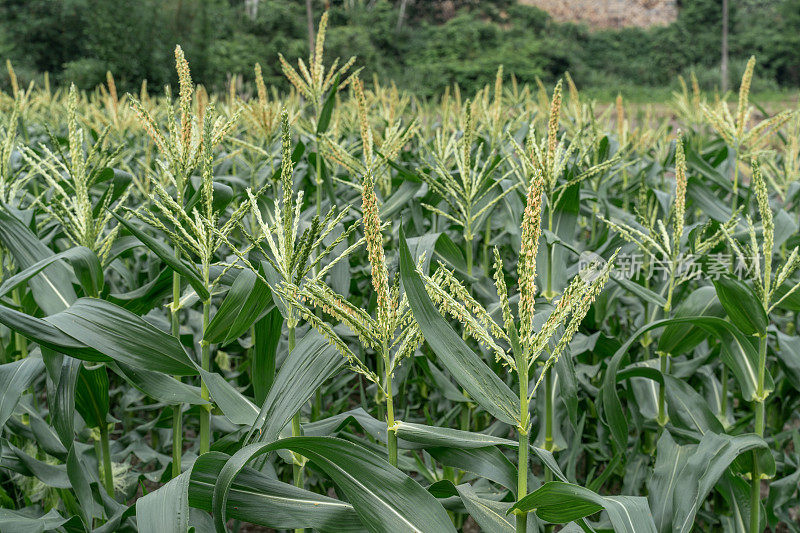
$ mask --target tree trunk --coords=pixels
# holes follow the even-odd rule
[[[310,53],[313,54],[314,46],[314,26],[312,6],[312,0],[306,0],[306,4],[307,20],[309,40],[310,49]]]
[[[728,35],[729,17],[728,0],[722,0],[722,32],[721,55],[721,92],[724,94],[728,89]]]
[[[257,18],[258,8],[260,0],[245,0],[245,9],[246,13],[251,20],[255,20]]]
[[[396,28],[397,31],[399,31],[404,23],[405,15],[406,8],[409,0],[401,0]]]

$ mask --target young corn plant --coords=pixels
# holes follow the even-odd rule
[[[562,102],[562,84],[560,80],[553,91],[547,127],[547,135],[538,140],[534,131],[530,132],[524,149],[512,139],[513,146],[522,164],[520,171],[520,179],[529,189],[535,179],[541,180],[541,191],[546,201],[547,211],[547,223],[543,230],[547,238],[545,287],[541,294],[548,301],[553,301],[557,294],[554,279],[556,268],[556,245],[559,240],[555,223],[557,210],[569,189],[592,177],[600,174],[611,168],[619,162],[619,154],[603,162],[595,164],[582,171],[575,171],[570,180],[561,181],[568,166],[574,162],[581,163],[586,159],[585,138],[579,134],[566,147],[564,137],[559,138],[559,132]],[[550,428],[554,415],[552,401],[546,404],[545,420]],[[554,385],[552,376],[548,376],[545,385],[545,398],[552,398]],[[548,451],[552,451],[553,442],[545,444]]]
[[[542,235],[541,219],[544,179],[540,172],[536,172],[528,189],[525,209],[521,226],[522,233],[521,246],[517,261],[518,311],[514,313],[510,303],[503,262],[499,252],[495,249],[494,277],[502,318],[502,325],[498,324],[482,304],[476,300],[455,276],[443,265],[430,277],[417,270],[417,274],[424,280],[429,298],[445,314],[461,323],[465,331],[481,345],[487,347],[510,372],[516,374],[519,386],[518,411],[514,416],[519,443],[517,497],[521,500],[527,493],[531,421],[530,406],[538,388],[573,337],[594,300],[608,280],[616,254],[604,265],[595,261],[582,270],[571,282],[554,304],[553,309],[538,332],[533,325],[537,290],[536,283],[536,258],[539,242]],[[545,450],[553,450],[553,419],[547,417]],[[517,512],[516,531],[521,532],[527,531],[527,512]],[[541,363],[541,371],[533,386],[529,388],[531,373],[536,363]],[[418,308],[414,309],[416,321],[424,320]],[[426,335],[426,339],[433,345],[433,340]]]
[[[108,127],[103,131],[88,152],[84,152],[84,130],[79,126],[77,117],[78,95],[76,87],[72,85],[69,92],[68,109],[68,129],[69,155],[63,153],[57,139],[52,138],[56,153],[42,143],[39,147],[41,154],[28,147],[22,148],[22,156],[32,170],[31,176],[42,176],[50,190],[50,194],[37,198],[36,202],[53,219],[58,222],[74,245],[87,247],[96,253],[101,262],[105,260],[119,230],[119,226],[108,229],[113,217],[112,212],[125,201],[129,193],[130,182],[115,183],[114,174],[110,167],[118,157],[119,150],[108,152],[104,147]],[[110,181],[104,194],[96,202],[90,190],[104,181]]]
[[[281,201],[276,203],[265,221],[259,202],[259,195],[248,189],[249,208],[256,225],[249,231],[239,222],[239,228],[248,241],[247,247],[240,249],[230,245],[239,260],[249,268],[278,295],[286,299],[287,305],[280,307],[287,326],[289,352],[295,348],[295,331],[301,319],[307,316],[313,316],[312,320],[318,321],[318,317],[308,314],[300,300],[306,296],[303,290],[309,284],[321,284],[328,272],[363,243],[359,240],[335,257],[331,256],[341,243],[346,243],[357,227],[354,223],[334,238],[330,244],[325,245],[324,241],[338,229],[349,212],[349,207],[339,210],[332,208],[321,221],[315,214],[308,225],[300,234],[304,197],[303,192],[295,193],[293,179],[292,144],[288,113],[284,110],[281,115],[282,149],[282,162],[280,178]],[[306,460],[295,454],[293,466],[295,486],[303,487],[303,468]],[[292,436],[301,436],[300,413],[296,412],[292,418]],[[318,267],[322,267],[316,274],[311,275]],[[265,262],[260,265],[257,258]]]
[[[775,224],[767,187],[758,160],[754,158],[751,162],[752,168],[752,184],[761,221],[760,240],[757,234],[758,229],[750,216],[746,217],[748,241],[742,244],[732,234],[732,228],[723,228],[727,240],[736,257],[750,277],[752,288],[738,280],[728,279],[716,284],[719,297],[734,324],[746,334],[758,337],[758,358],[757,362],[755,396],[753,400],[754,430],[759,437],[765,438],[766,418],[766,405],[773,387],[768,365],[768,327],[771,315],[778,305],[800,288],[800,283],[789,280],[800,264],[797,246],[793,249],[780,268],[773,264],[775,253]],[[754,455],[751,476],[751,496],[750,533],[761,532],[759,512],[761,505],[761,488],[762,474],[759,470],[759,463]]]
[[[790,195],[790,187],[800,179],[800,113],[795,113],[789,124],[788,130],[785,136],[785,140],[778,154],[773,158],[767,160],[770,171],[766,176],[772,186],[784,201],[787,201]]]
[[[110,129],[110,133],[116,143],[125,144],[132,136],[133,130],[139,128],[139,121],[136,115],[127,102],[127,95],[119,95],[113,74],[109,70],[106,74],[106,84],[98,87],[99,94],[94,95],[98,103],[91,106],[91,114],[86,118],[94,123],[102,124]]]
[[[695,132],[704,122],[703,105],[705,105],[696,74],[693,70],[690,75],[691,90],[683,76],[677,76],[681,90],[672,92],[673,98],[673,105],[684,123]]]
[[[302,317],[306,321],[330,341],[346,357],[348,367],[376,385],[380,395],[386,398],[387,444],[388,460],[392,466],[397,466],[398,455],[392,381],[393,375],[402,360],[412,354],[422,341],[412,320],[407,300],[399,295],[398,280],[390,285],[383,243],[382,228],[373,174],[378,162],[374,154],[371,132],[366,122],[365,107],[361,105],[362,115],[363,160],[359,166],[363,170],[362,195],[362,223],[371,271],[371,282],[377,298],[377,309],[375,317],[351,303],[324,283],[324,275],[333,263],[328,265],[301,285],[289,276],[283,283],[281,294]],[[311,312],[310,307],[318,308],[350,329],[359,339],[364,347],[377,351],[379,365],[377,372],[369,368],[347,345],[329,325]],[[357,94],[361,89],[360,83],[356,80]]]
[[[30,138],[26,122],[31,106],[31,101],[33,94],[34,84],[32,81],[27,90],[20,87],[16,73],[10,60],[6,59],[6,66],[12,91],[10,96],[12,100],[13,104],[17,109],[16,114],[19,125],[18,129],[22,136],[26,145],[30,143]]]
[[[619,162],[619,155],[583,170],[578,171],[567,181],[561,180],[570,165],[582,163],[586,158],[588,148],[591,144],[584,136],[579,134],[566,144],[563,136],[559,138],[559,134],[562,100],[562,84],[560,80],[554,90],[549,109],[549,119],[547,125],[547,135],[540,138],[532,131],[529,135],[524,149],[513,140],[515,150],[522,164],[519,174],[521,180],[527,188],[534,174],[540,173],[543,180],[543,193],[546,199],[547,215],[547,223],[544,229],[546,235],[551,235],[548,239],[548,258],[545,285],[542,295],[550,301],[557,294],[553,281],[554,257],[553,250],[556,242],[551,242],[556,230],[555,221],[557,209],[569,188],[578,184],[611,168]]]
[[[474,104],[468,101],[465,105],[464,128],[462,135],[453,134],[447,137],[438,132],[429,153],[433,162],[431,173],[421,173],[421,177],[429,187],[441,200],[439,205],[422,204],[426,209],[461,228],[465,244],[466,267],[469,277],[473,274],[474,255],[473,246],[476,235],[486,232],[485,242],[489,242],[489,233],[491,229],[491,213],[505,197],[517,188],[520,184],[504,185],[505,175],[499,175],[505,158],[492,149],[486,151],[483,142],[475,142]]]
[[[501,141],[505,131],[513,129],[517,125],[515,121],[504,115],[505,108],[503,98],[504,94],[503,79],[503,66],[501,65],[497,71],[494,85],[491,91],[488,85],[476,96],[475,101],[477,105],[480,117],[485,125],[489,135],[489,146],[494,147]],[[518,115],[517,120],[521,119]]]
[[[152,201],[152,207],[148,210],[141,209],[134,212],[137,217],[163,232],[178,251],[186,257],[199,259],[200,286],[201,290],[198,295],[202,301],[201,369],[210,370],[210,345],[204,336],[210,319],[211,297],[225,270],[212,280],[209,274],[217,252],[228,241],[228,237],[247,213],[248,204],[243,203],[236,207],[228,219],[223,222],[214,201],[213,168],[214,131],[221,125],[206,119],[203,134],[200,167],[202,180],[199,205],[193,207],[190,211],[173,198],[160,182],[154,180],[153,187],[156,194]],[[210,408],[205,406],[200,415],[199,449],[201,454],[210,450]],[[201,392],[203,399],[208,400],[210,395],[206,384],[202,381]],[[179,291],[173,303],[178,305],[171,310],[176,313],[182,303]],[[213,113],[213,106],[209,106],[208,112]]]
[[[786,110],[763,120],[750,127],[752,108],[749,103],[750,90],[756,59],[753,55],[747,63],[740,86],[736,114],[732,115],[726,102],[721,101],[713,108],[703,103],[700,106],[707,121],[722,138],[733,152],[733,172],[732,191],[735,210],[738,203],[739,173],[739,161],[755,157],[769,142],[773,134],[791,118],[792,111]]]
[[[182,252],[194,253],[203,260],[203,284],[208,287],[207,271],[216,250],[222,243],[215,231],[217,216],[213,209],[213,150],[233,128],[239,115],[235,115],[226,121],[219,117],[214,119],[213,108],[205,110],[208,116],[199,116],[194,113],[192,104],[195,91],[188,62],[180,46],[176,46],[175,57],[179,83],[178,113],[176,114],[170,91],[166,90],[167,115],[166,134],[142,101],[130,96],[131,106],[151,140],[156,146],[163,159],[159,164],[161,173],[149,180],[156,193],[155,204],[157,211],[167,216],[171,229],[157,217],[140,210],[139,214],[166,232],[173,244],[175,261],[180,262]],[[182,439],[182,406],[176,405],[173,415],[173,478],[181,473]],[[204,213],[187,213],[187,194],[191,177],[198,168],[202,169],[203,175],[201,188]],[[180,338],[181,274],[173,270],[171,313],[171,328],[173,336]],[[203,412],[201,418],[201,450],[207,449],[210,440],[208,412]],[[207,308],[210,304],[210,294],[204,301],[204,322],[207,326]],[[235,226],[236,220],[232,218],[231,223],[223,228],[229,233]],[[204,346],[202,350],[205,357],[210,359],[209,346]],[[242,208],[235,213],[240,217],[246,211]],[[202,368],[207,369],[211,359]],[[205,398],[209,391],[204,390]]]
[[[11,111],[4,126],[0,128],[0,138],[3,142],[0,146],[0,202],[9,205],[14,205],[18,196],[29,179],[34,177],[30,174],[23,174],[15,170],[12,160],[12,156],[17,145],[17,134],[21,103],[15,98]]]
[[[280,53],[279,58],[284,75],[290,82],[311,104],[313,112],[313,123],[311,127],[316,147],[314,164],[316,171],[315,183],[317,216],[321,216],[323,177],[323,164],[320,152],[321,142],[320,136],[328,127],[332,107],[326,110],[326,100],[335,97],[335,92],[346,87],[351,78],[342,79],[353,64],[356,58],[352,57],[339,68],[339,58],[334,60],[333,65],[326,71],[323,61],[324,44],[329,12],[325,11],[321,17],[315,41],[314,51],[310,54],[307,67],[302,59],[298,59],[298,69],[300,73],[291,66]]]
[[[709,234],[706,227],[701,228],[692,242],[686,233],[686,206],[687,170],[682,137],[679,133],[675,147],[675,188],[670,212],[660,215],[655,205],[650,209],[645,206],[637,212],[637,222],[612,221],[604,217],[600,218],[624,240],[635,245],[644,256],[652,271],[657,264],[663,272],[664,281],[660,287],[651,289],[657,291],[654,305],[647,322],[655,321],[659,312],[665,317],[669,317],[674,305],[673,296],[678,287],[697,277],[698,270],[692,268],[693,254],[702,256],[711,250],[724,239],[725,231],[732,231],[738,221],[738,212],[716,231]],[[657,423],[663,427],[667,422],[664,384],[659,386]],[[669,353],[659,352],[661,373],[669,372]],[[651,291],[649,276],[644,280],[645,290]],[[650,339],[646,334],[643,343],[646,348],[649,344]]]
[[[277,97],[270,98],[263,76],[261,65],[256,63],[254,69],[255,82],[257,91],[256,98],[252,99],[246,104],[243,114],[244,119],[249,123],[257,136],[263,139],[270,139],[280,130],[281,115],[283,111],[281,103]]]
[[[374,75],[372,82],[372,90],[374,101],[378,108],[378,115],[385,125],[391,125],[396,124],[400,119],[408,114],[408,108],[412,101],[412,96],[408,92],[399,90],[396,84],[392,81],[389,85],[382,84],[380,79]]]
[[[353,155],[354,150],[333,139],[328,134],[321,138],[323,153],[361,181],[367,172],[371,172],[375,183],[382,195],[387,198],[392,194],[392,182],[389,162],[395,159],[400,151],[409,141],[415,132],[417,125],[415,120],[405,127],[400,119],[386,127],[380,139],[376,142],[373,129],[370,122],[368,104],[363,85],[357,75],[353,75],[351,86],[354,94],[361,144],[361,159]],[[337,179],[336,181],[360,190],[362,184],[343,179]]]

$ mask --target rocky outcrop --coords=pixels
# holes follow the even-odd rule
[[[657,25],[666,25],[676,20],[678,13],[678,5],[677,0],[520,0],[521,3],[537,7],[549,13],[554,20],[584,23],[593,28],[647,27]]]

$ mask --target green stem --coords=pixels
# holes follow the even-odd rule
[[[554,385],[554,381],[552,369],[547,369],[546,371],[545,384],[545,439],[544,446],[545,450],[553,452],[554,448],[553,429],[554,407],[553,403]]]
[[[758,381],[754,409],[755,413],[755,433],[760,437],[764,437],[765,425],[765,401],[764,382],[766,370],[767,338],[766,332],[759,337],[759,354]],[[751,477],[751,510],[750,533],[760,533],[760,495],[761,481],[757,454],[754,450],[753,455],[753,465]]]
[[[302,460],[300,457],[293,454],[293,481],[295,485],[301,489],[304,485]],[[292,437],[298,437],[302,435],[300,415],[299,411],[294,414],[291,420],[291,431]],[[296,343],[295,330],[295,326],[288,326],[288,346],[290,354],[294,348]],[[295,530],[302,533],[303,529],[302,529]]]
[[[671,309],[673,293],[675,288],[675,278],[674,273],[675,265],[678,260],[678,257],[674,257],[670,260],[672,265],[670,271],[670,276],[668,286],[666,301],[663,308],[665,318],[668,317]]]
[[[545,439],[544,448],[548,451],[552,452],[555,448],[553,434],[554,406],[553,398],[554,394],[554,383],[553,368],[546,369],[545,386]],[[553,481],[553,473],[550,469],[545,468],[544,476],[545,478],[545,483]],[[545,525],[545,533],[552,533],[554,529],[552,524]]]
[[[303,468],[298,457],[298,460],[293,460],[293,482],[296,487],[302,488],[304,485],[303,472]],[[291,425],[292,437],[301,436],[301,430],[300,419],[298,415],[292,416]],[[298,529],[295,531],[303,531],[303,529]]]
[[[182,436],[182,405],[178,404],[173,407],[172,442],[172,477],[174,478],[180,475],[182,470],[182,451],[183,447]],[[174,337],[180,341],[180,326],[179,317],[180,295],[180,276],[177,272],[173,272],[173,308],[171,312],[171,332]],[[176,247],[175,252],[176,258],[180,258],[180,249]],[[180,376],[174,376],[176,380],[181,381]]]
[[[520,424],[517,429],[519,438],[518,459],[517,501],[521,499],[527,495],[527,478],[529,463],[529,409],[528,386],[528,366],[526,361],[522,361],[519,365],[519,388],[520,410]],[[518,512],[516,516],[516,533],[526,533],[527,529],[527,512]]]
[[[210,451],[210,404],[206,404],[200,413],[200,434],[199,453],[201,455]],[[200,343],[201,345],[201,366],[203,370],[210,371],[210,344],[203,338]],[[203,311],[202,336],[204,336],[209,323],[210,307],[210,299],[203,302]],[[201,381],[201,395],[204,400],[210,400],[210,395],[208,389],[204,381]]]
[[[460,414],[460,429],[464,431],[470,431],[471,427],[471,410],[470,405],[467,401],[466,405],[463,405]]]
[[[759,436],[763,437],[765,428],[765,396],[764,385],[766,370],[767,338],[766,332],[759,337],[759,358],[758,377],[755,425],[755,431]]]
[[[658,402],[658,414],[657,423],[663,428],[666,424],[668,420],[665,403],[665,387],[663,383],[659,385]],[[662,374],[665,376],[668,370],[669,354],[663,352],[659,352],[660,368]]]
[[[114,489],[113,476],[110,453],[110,449],[108,428],[103,422],[100,427],[101,447],[103,474],[103,482],[106,490],[110,497],[114,498]]]
[[[723,363],[721,370],[720,381],[721,379],[721,389],[720,412],[720,417],[725,425],[727,420],[728,402],[728,370],[727,366]]]
[[[318,217],[321,216],[322,192],[322,170],[321,165],[322,161],[320,147],[319,138],[315,134],[315,140],[314,138],[316,154],[315,160],[316,174],[316,213]],[[321,109],[321,103],[317,100],[314,105],[314,115],[315,113],[317,127],[315,131],[319,131],[319,121]]]
[[[473,241],[472,237],[465,237],[465,249],[466,259],[467,273],[471,278],[473,270]]]
[[[547,248],[548,252],[547,263],[547,270],[546,289],[543,294],[543,295],[550,303],[556,295],[553,289],[553,283],[554,259],[555,244],[548,243]],[[548,197],[548,229],[552,234],[554,225],[553,212],[554,207],[553,204],[554,200],[552,197]],[[593,222],[597,217],[592,217]],[[591,233],[594,234],[594,229]]]
[[[751,486],[751,505],[750,524],[749,533],[760,533],[760,474],[756,451],[753,452],[753,462]]]
[[[172,435],[172,455],[173,459],[172,464],[172,478],[178,477],[181,473],[182,447],[182,404],[175,404],[173,408]]]
[[[389,353],[388,347],[385,340],[383,344],[382,355],[384,362],[384,367],[386,370],[386,395],[387,417],[387,443],[388,461],[392,466],[397,467],[398,463],[397,438],[394,426],[395,424],[393,402],[392,377],[392,373],[390,368]]]
[[[319,145],[317,142],[316,167],[316,186],[315,190],[316,196],[316,210],[317,216],[321,216],[322,192],[322,181],[321,160],[321,156],[319,152]]]
[[[546,286],[546,290],[544,291],[543,295],[548,301],[552,301],[555,295],[553,291],[552,285],[552,280],[554,265],[554,246],[548,244],[547,272]]]
[[[546,369],[545,386],[545,439],[544,448],[551,453],[555,449],[553,433],[554,411],[554,400],[555,388],[553,368]],[[545,482],[553,481],[553,475],[552,470],[545,468]],[[553,524],[549,524],[545,526],[545,533],[552,533],[553,529]]]
[[[518,500],[527,495],[527,476],[529,460],[528,456],[529,444],[529,434],[520,430],[519,435],[518,464],[518,486],[517,490]],[[527,529],[527,512],[520,512],[516,517],[516,533],[526,533]]]
[[[493,216],[489,215],[486,222],[485,229],[484,239],[483,243],[484,273],[486,276],[490,276],[491,272],[490,268],[491,266],[490,251],[490,245],[492,222],[492,217]]]
[[[380,420],[385,418],[384,405],[384,397],[382,396],[382,392],[379,387],[376,387],[376,391],[375,398],[377,408],[376,409],[377,419]],[[376,357],[378,377],[384,375],[385,370],[383,357]],[[361,356],[364,356],[363,348],[361,348]]]

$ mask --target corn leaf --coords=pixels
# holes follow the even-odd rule
[[[533,511],[543,520],[554,523],[564,523],[580,519],[602,510],[606,511],[616,532],[638,533],[657,532],[646,498],[630,496],[602,496],[586,488],[577,485],[556,481],[546,483],[539,489],[523,498],[510,508],[509,512],[516,510]]]
[[[454,378],[470,395],[474,400],[495,417],[511,425],[517,425],[519,421],[515,408],[518,400],[508,386],[465,344],[463,340],[439,313],[431,301],[425,289],[422,279],[416,271],[404,234],[401,227],[400,244],[400,270],[404,286],[413,314],[428,344]]]

